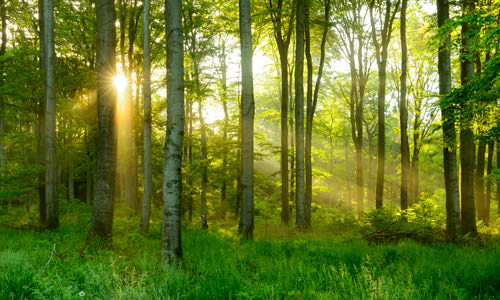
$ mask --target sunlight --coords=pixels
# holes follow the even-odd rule
[[[122,94],[125,90],[127,86],[127,80],[123,74],[120,73],[113,78],[113,83],[117,93]]]

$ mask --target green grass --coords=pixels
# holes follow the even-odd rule
[[[31,229],[13,229],[6,226],[0,227],[0,299],[500,299],[500,248],[498,244],[459,246],[444,244],[422,245],[407,240],[396,244],[371,246],[360,239],[329,235],[324,230],[320,236],[294,236],[273,241],[269,231],[264,239],[243,243],[223,232],[186,228],[183,232],[184,259],[182,266],[168,266],[160,262],[160,227],[158,221],[152,224],[151,232],[147,237],[140,234],[134,219],[117,217],[114,230],[115,235],[112,249],[102,250],[83,247],[88,223],[88,212],[80,214],[65,214],[59,232],[41,232]],[[47,265],[55,243],[56,253]]]

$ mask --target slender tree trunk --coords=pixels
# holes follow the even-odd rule
[[[290,152],[289,156],[290,164],[290,178],[289,199],[292,203],[292,205],[289,205],[289,217],[293,215],[293,209],[294,207],[293,202],[296,200],[295,195],[295,174],[296,176],[295,167],[295,126],[294,128],[295,120],[295,105],[294,98],[292,95],[292,90],[293,70],[289,74],[289,104],[290,112],[289,125],[290,147],[289,152]]]
[[[207,194],[208,172],[207,150],[206,131],[202,110],[202,103],[200,95],[198,95],[199,100],[198,105],[198,110],[201,128],[201,161],[202,159],[201,166],[201,170],[202,176],[201,180],[202,184],[201,189],[201,222],[202,228],[208,228],[207,217]],[[198,75],[194,75],[197,77],[198,79]]]
[[[152,162],[151,139],[152,122],[151,111],[151,68],[150,45],[150,33],[149,29],[150,23],[150,0],[144,0],[143,15],[143,77],[143,90],[144,112],[144,130],[143,134],[144,144],[144,156],[143,161],[144,175],[143,184],[144,190],[142,210],[142,231],[147,233],[149,228],[149,223],[151,212],[152,188]]]
[[[192,145],[193,119],[193,103],[192,99],[189,99],[188,107],[189,115],[189,124],[188,129],[189,127],[188,136],[188,154],[189,166],[189,170],[192,170],[193,164],[193,149]],[[193,178],[192,174],[188,174],[188,176],[187,180],[189,188],[188,197],[188,214],[189,220],[192,224],[193,206]]]
[[[115,176],[116,164],[116,130],[115,126],[116,92],[110,85],[113,77],[116,72],[116,61],[115,56],[116,38],[115,19],[114,0],[96,0],[97,29],[97,61],[96,61],[97,73],[98,128],[97,157],[97,164],[95,176],[94,201],[91,225],[88,235],[88,240],[93,240],[97,234],[104,240],[111,240],[112,232],[114,197]]]
[[[446,225],[448,237],[452,240],[455,240],[459,232],[460,226],[460,202],[457,165],[456,146],[456,139],[455,122],[453,118],[453,113],[450,108],[441,103],[441,110],[443,129],[443,158],[446,196],[446,210],[447,220]],[[442,98],[451,92],[451,65],[449,45],[450,41],[449,35],[439,48],[438,64],[439,80],[439,93]],[[437,0],[438,25],[440,28],[449,20],[449,0]]]
[[[461,193],[462,211],[461,216],[462,222],[462,226],[461,230],[463,235],[469,233],[473,235],[477,235],[476,218],[476,210],[474,196],[474,163],[475,155],[474,134],[469,121],[462,116],[460,124],[460,152],[461,174]],[[471,25],[467,23],[462,24],[461,73],[461,85],[467,84],[474,72],[474,58],[466,58],[472,54],[472,43],[470,36],[473,32]],[[474,9],[474,2],[471,0],[461,0],[463,15],[468,16]],[[461,109],[467,110],[466,106]]]
[[[485,210],[484,185],[485,158],[486,152],[486,144],[484,141],[480,140],[478,145],[477,158],[476,170],[475,179],[475,194],[476,204],[478,215],[479,220],[486,222]]]
[[[53,0],[43,0],[43,32],[44,78],[45,134],[45,196],[47,203],[47,223],[46,225],[48,229],[53,229],[59,227],[59,213],[58,200],[56,191],[57,179],[56,152],[56,119],[55,73],[54,25],[54,21]]]
[[[0,97],[0,177],[3,179],[6,175],[7,161],[7,157],[5,149],[5,144],[4,111],[4,101],[3,97]],[[7,27],[6,20],[6,15],[5,0],[0,0],[1,27],[1,34],[2,32],[0,51],[0,57],[4,56],[6,52],[6,44],[7,40],[6,31]],[[1,204],[5,206],[7,205],[7,200],[2,197],[0,200]],[[3,183],[0,183],[0,193],[4,192],[4,187]],[[4,71],[3,68],[3,64],[0,64],[0,71],[2,75]],[[3,82],[0,82],[0,88],[3,84]]]
[[[408,207],[408,182],[409,160],[409,146],[407,129],[408,125],[407,99],[407,88],[406,84],[407,74],[407,53],[406,30],[406,20],[407,0],[402,0],[401,19],[401,25],[400,29],[401,35],[401,48],[402,52],[401,69],[401,87],[400,102],[399,106],[400,110],[400,123],[401,145],[401,209],[405,211]]]
[[[184,57],[183,42],[182,15],[181,0],[166,0],[165,5],[165,12],[167,40],[167,127],[165,146],[165,150],[163,188],[163,200],[164,204],[163,211],[162,245],[162,256],[164,260],[171,260],[182,257],[181,236],[181,216],[182,176],[181,172],[182,162],[182,154],[184,131],[184,70],[183,61]]]
[[[70,116],[70,118],[68,126],[68,134],[69,156],[68,177],[68,199],[70,203],[74,202],[75,193],[74,189],[73,158],[73,133],[72,116]]]
[[[312,153],[311,155],[312,147],[312,106],[313,98],[312,100],[313,78],[313,68],[311,50],[310,25],[309,10],[310,0],[304,0],[305,4],[304,13],[304,23],[305,45],[305,51],[307,71],[307,82],[306,103],[305,146],[304,150],[305,172],[305,228],[310,228],[312,193]]]
[[[288,168],[288,117],[288,103],[289,99],[288,88],[288,47],[285,49],[280,48],[281,81],[281,202],[282,206],[281,217],[281,222],[288,226],[290,217],[289,213],[288,182],[289,171]]]
[[[238,232],[245,239],[252,239],[254,226],[254,193],[253,170],[254,142],[254,113],[255,109],[254,104],[252,61],[252,48],[251,17],[251,9],[249,0],[239,0],[239,7],[240,36],[241,46],[242,85],[241,112],[241,156],[241,175],[242,197],[240,222]]]
[[[488,143],[488,149],[487,172],[486,170],[487,178],[486,188],[485,209],[485,223],[489,225],[490,213],[491,204],[492,182],[490,176],[492,172],[493,161],[494,145],[495,145],[494,140],[490,140]]]
[[[221,190],[221,199],[222,213],[222,217],[225,218],[227,205],[226,201],[227,195],[227,168],[228,144],[229,116],[227,101],[227,72],[226,51],[226,47],[224,39],[221,46],[222,50],[220,61],[221,65],[222,78],[221,82],[222,88],[222,101],[224,113],[224,120],[223,137],[224,143],[223,160],[223,164],[222,168],[223,170],[223,180]]]
[[[296,161],[296,222],[297,226],[301,231],[307,228],[307,219],[304,184],[304,128],[304,96],[303,79],[304,57],[304,41],[305,19],[305,0],[297,0],[296,38],[296,55],[295,78],[295,111]]]

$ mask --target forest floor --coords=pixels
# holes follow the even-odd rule
[[[407,240],[388,244],[370,245],[355,233],[332,233],[326,227],[304,234],[297,234],[280,226],[258,223],[255,242],[240,242],[233,235],[233,225],[203,230],[187,226],[182,233],[184,258],[181,266],[170,266],[160,263],[160,221],[153,221],[149,235],[140,234],[137,218],[124,218],[125,212],[118,211],[115,217],[113,247],[107,250],[84,246],[90,215],[85,205],[74,205],[65,211],[79,211],[62,215],[60,229],[53,232],[39,230],[30,224],[36,224],[36,213],[25,215],[15,211],[0,216],[0,299],[500,299],[500,243],[457,245],[443,243],[421,244]]]

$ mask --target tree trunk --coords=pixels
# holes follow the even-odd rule
[[[4,111],[4,100],[2,96],[0,99],[0,176],[2,179],[6,176],[7,158],[5,148],[5,144]],[[6,52],[6,43],[7,39],[6,32],[7,27],[6,22],[6,15],[5,0],[0,0],[1,27],[2,39],[1,37],[0,56],[2,59]],[[7,205],[7,200],[2,197],[0,200],[1,204],[5,206]],[[4,192],[4,187],[3,183],[0,183],[0,193]],[[3,75],[3,64],[0,64],[0,71]],[[0,86],[4,84],[1,81]]]
[[[280,48],[279,52],[280,56],[281,76],[281,202],[282,206],[281,217],[281,222],[288,226],[290,217],[289,212],[288,183],[288,172],[289,174],[288,165],[288,103],[289,99],[288,88],[288,47],[285,49]]]
[[[151,68],[150,45],[150,33],[149,29],[150,23],[150,0],[144,0],[143,15],[143,77],[143,90],[144,112],[144,131],[143,135],[144,143],[144,153],[143,164],[144,172],[143,185],[144,189],[142,211],[142,231],[147,233],[149,228],[149,222],[151,213],[152,187],[152,161],[151,138],[152,125],[151,108]]]
[[[70,118],[68,126],[68,134],[69,156],[68,177],[68,200],[70,203],[74,202],[75,193],[74,189],[73,158],[73,133],[72,116],[70,116]]]
[[[165,154],[163,176],[163,200],[164,204],[163,211],[162,242],[162,258],[165,260],[171,260],[182,257],[181,236],[181,216],[182,176],[181,172],[182,164],[182,155],[184,131],[184,70],[183,61],[184,57],[183,42],[182,17],[181,0],[166,0],[165,5],[165,12],[167,40],[167,126],[165,145]]]
[[[296,222],[297,226],[301,231],[307,228],[307,219],[304,184],[304,96],[303,79],[304,57],[305,4],[305,0],[297,0],[296,38],[296,55],[295,78],[295,104],[295,111],[296,161]]]
[[[447,218],[446,225],[448,237],[452,240],[455,240],[459,232],[460,226],[460,204],[456,149],[456,139],[455,122],[453,118],[453,113],[450,108],[442,103],[441,110],[443,129],[443,158],[446,196],[446,214]],[[442,98],[451,92],[451,66],[449,45],[450,41],[449,35],[439,48],[438,62],[439,82],[439,93]],[[449,20],[449,0],[437,0],[438,25],[440,28]]]
[[[109,86],[116,71],[116,61],[115,56],[116,38],[115,19],[114,0],[96,0],[97,29],[97,61],[96,61],[97,73],[98,128],[97,157],[97,164],[95,176],[94,201],[91,225],[88,235],[88,240],[93,240],[97,234],[104,240],[111,240],[112,232],[114,197],[115,176],[116,162],[116,130],[115,125],[116,91]]]
[[[226,201],[227,195],[227,168],[228,144],[229,116],[228,110],[227,99],[227,72],[226,51],[226,47],[224,39],[221,46],[222,50],[220,60],[220,64],[222,75],[221,81],[222,89],[222,101],[224,113],[223,142],[224,140],[223,163],[222,167],[223,171],[223,180],[221,190],[221,203],[222,215],[223,219],[225,218],[227,205]]]
[[[254,226],[254,198],[253,167],[254,145],[254,113],[255,109],[254,104],[252,61],[252,48],[251,15],[250,0],[239,0],[239,13],[241,52],[242,82],[241,115],[241,156],[241,181],[242,193],[241,214],[238,232],[245,239],[252,239]]]
[[[488,150],[487,171],[486,172],[487,176],[486,191],[485,206],[485,223],[489,225],[490,213],[491,204],[492,182],[490,176],[492,172],[493,161],[494,145],[495,145],[494,140],[490,140],[488,143]]]
[[[477,235],[476,218],[476,210],[474,196],[474,163],[475,155],[474,134],[470,124],[470,120],[465,120],[463,115],[460,124],[460,143],[461,183],[462,221],[462,234],[468,234]],[[473,27],[469,24],[465,22],[462,26],[461,65],[461,82],[462,86],[467,84],[474,72],[474,59],[470,58],[472,51],[472,42],[470,37],[473,32]],[[463,14],[465,17],[472,13],[475,3],[471,0],[461,0]],[[464,106],[460,108],[467,111],[467,107]]]
[[[304,22],[305,44],[305,51],[307,70],[307,82],[306,103],[305,146],[304,152],[305,166],[305,228],[310,228],[312,194],[312,157],[311,153],[312,149],[312,110],[313,68],[311,50],[310,25],[310,20],[309,16],[310,8],[309,9],[310,0],[305,0]]]
[[[405,211],[408,207],[408,182],[409,160],[409,146],[407,129],[408,125],[407,98],[407,87],[406,83],[407,75],[407,53],[406,30],[406,20],[407,0],[402,0],[401,19],[401,25],[400,29],[401,35],[401,48],[402,52],[401,69],[401,87],[400,102],[399,106],[400,110],[400,123],[401,145],[401,209]]]
[[[475,178],[475,195],[477,211],[479,220],[485,222],[486,220],[485,214],[484,181],[485,160],[486,150],[486,143],[480,139],[477,152],[477,160]]]
[[[201,189],[201,222],[202,228],[208,228],[207,217],[207,194],[208,172],[207,149],[206,130],[202,112],[202,103],[200,95],[198,95],[198,110],[201,128],[201,170],[202,176],[201,180],[202,184]],[[195,67],[196,77],[198,79],[197,69]]]
[[[47,203],[47,221],[46,225],[48,229],[53,229],[59,227],[59,213],[58,200],[56,191],[57,179],[56,154],[56,106],[55,83],[55,61],[54,38],[54,21],[53,0],[43,0],[43,34],[44,76],[45,136],[45,196]]]

